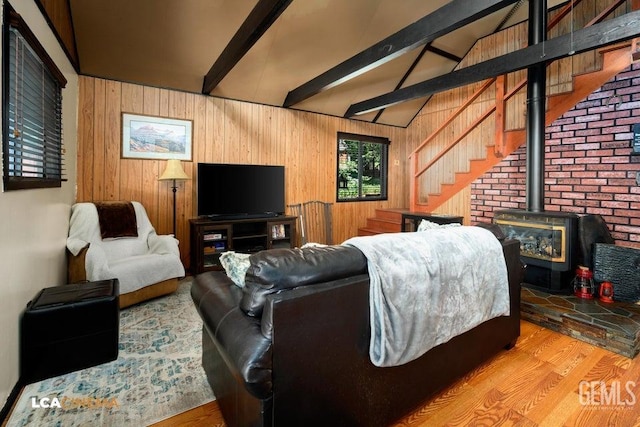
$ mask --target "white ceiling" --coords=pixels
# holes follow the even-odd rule
[[[258,0],[69,0],[81,74],[197,93],[202,91],[204,77],[256,4]],[[289,91],[439,8],[451,0],[294,0],[257,42],[213,90],[211,95],[281,107]],[[297,104],[293,108],[342,117],[351,104],[394,90],[422,50],[418,48],[379,67]],[[511,11],[512,5],[435,40],[432,46],[462,58],[477,39],[493,32]],[[404,87],[452,71],[458,62],[428,51],[405,80]],[[426,101],[421,98],[385,109],[376,122],[406,127]],[[504,26],[526,19],[528,4],[524,1]],[[372,113],[357,118],[372,121],[377,115]],[[548,0],[549,8],[563,2]]]

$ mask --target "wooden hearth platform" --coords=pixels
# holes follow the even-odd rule
[[[528,288],[522,286],[521,297],[521,314],[522,318],[536,324],[611,351],[633,359],[640,352],[640,305],[619,302],[609,303],[604,303],[596,299],[592,300],[581,299],[571,295],[555,295]]]

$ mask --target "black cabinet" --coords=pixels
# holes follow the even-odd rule
[[[296,216],[282,216],[259,219],[213,220],[205,218],[190,219],[191,243],[191,270],[194,275],[205,271],[222,269],[219,259],[221,254],[230,250],[243,253],[251,253],[274,248],[290,248],[295,246],[297,237],[296,230]]]
[[[416,212],[402,212],[401,217],[401,232],[410,231],[416,231],[420,223],[423,219],[437,224],[463,223],[463,217],[459,216],[443,214]]]

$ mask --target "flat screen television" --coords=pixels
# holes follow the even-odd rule
[[[197,173],[197,211],[199,216],[207,216],[213,218],[271,217],[284,214],[285,208],[285,187],[284,166],[210,163],[199,163]]]

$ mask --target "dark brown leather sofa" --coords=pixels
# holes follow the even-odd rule
[[[364,255],[353,247],[337,246],[326,248],[266,250],[252,256],[244,292],[222,272],[210,272],[196,276],[192,288],[192,297],[203,320],[203,365],[227,426],[386,426],[413,410],[430,396],[502,350],[514,346],[520,331],[519,310],[522,269],[517,241],[502,241],[509,276],[511,315],[492,319],[432,349],[416,360],[400,366],[384,368],[374,367],[369,358],[369,282]],[[278,286],[267,285],[277,279]]]

